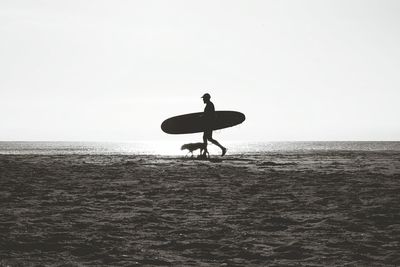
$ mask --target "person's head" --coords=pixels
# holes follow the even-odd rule
[[[206,93],[201,97],[203,98],[203,102],[206,103],[208,103],[209,102],[211,97],[210,94]]]

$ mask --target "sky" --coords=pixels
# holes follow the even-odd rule
[[[218,140],[257,141],[400,140],[399,106],[400,92],[400,1],[377,0],[251,1],[192,1],[64,0],[1,0],[0,5],[0,140],[51,141],[126,141],[159,140],[201,140],[201,134],[174,136],[163,133],[160,128],[162,121],[170,116],[203,111],[204,105],[200,97],[208,91],[217,110],[234,110],[244,112],[247,120],[239,126],[218,131],[214,135]]]

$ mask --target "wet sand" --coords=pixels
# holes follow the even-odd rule
[[[167,156],[87,155],[0,155],[0,266],[34,266],[38,265],[73,266],[99,265],[126,266],[138,265],[211,266],[400,266],[400,152],[328,152],[306,152],[229,155],[221,161],[201,161]]]

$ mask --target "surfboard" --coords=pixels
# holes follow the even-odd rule
[[[204,114],[202,111],[197,113],[193,113],[176,116],[165,120],[161,125],[161,129],[166,133],[171,134],[186,134],[202,132],[208,127],[209,127],[203,116]],[[211,125],[210,125],[212,130],[217,130],[235,126],[242,123],[245,119],[245,115],[243,113],[235,111],[215,111],[215,119]]]

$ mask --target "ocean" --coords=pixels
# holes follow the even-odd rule
[[[0,154],[30,154],[53,155],[67,155],[74,154],[83,155],[87,154],[92,155],[107,155],[111,154],[122,155],[136,155],[140,154],[153,155],[185,155],[186,151],[179,150],[183,143],[163,141],[129,142],[13,142],[0,142]],[[336,141],[324,142],[320,141],[304,142],[227,142],[223,144],[229,149],[227,154],[248,154],[278,152],[305,152],[328,151],[400,151],[400,142],[378,142],[364,141],[360,142],[346,141]],[[216,146],[209,144],[210,151],[216,154],[220,153]]]

